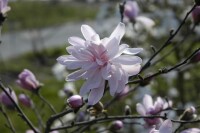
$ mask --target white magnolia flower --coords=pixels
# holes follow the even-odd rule
[[[142,48],[131,48],[126,44],[121,44],[120,46],[120,41],[123,36],[125,32],[125,26],[123,23],[119,23],[115,30],[114,30],[110,36],[102,39],[101,40],[99,36],[90,26],[86,25],[82,25],[81,30],[85,40],[78,37],[70,37],[68,40],[71,46],[67,47],[67,50],[70,55],[60,56],[57,60],[59,63],[65,65],[69,69],[79,69],[69,75],[66,80],[69,81],[74,81],[82,78],[86,80],[86,81],[80,90],[80,95],[83,96],[88,93],[90,93],[88,97],[88,104],[93,105],[97,103],[102,97],[104,93],[105,83],[107,79],[110,89],[110,94],[113,96],[121,92],[125,87],[128,82],[128,77],[139,73],[141,67],[142,59],[135,55],[142,51]]]

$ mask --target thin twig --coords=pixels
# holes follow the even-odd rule
[[[46,126],[45,133],[49,133],[51,126],[56,119],[58,119],[63,116],[74,111],[73,109],[69,109],[67,110],[66,110],[62,112],[51,116],[48,120],[46,124]]]
[[[72,125],[68,125],[55,128],[54,128],[49,131],[62,130],[75,127],[78,126],[85,125],[89,125],[91,126],[97,123],[104,122],[106,122],[116,120],[132,119],[147,119],[145,118],[153,119],[155,118],[168,119],[167,116],[161,116],[157,115],[151,116],[144,116],[132,115],[126,116],[127,115],[123,116],[110,116],[98,118],[92,120],[80,122],[75,123]],[[190,121],[176,120],[171,119],[172,122],[177,123],[185,124],[192,123],[200,123],[200,119]]]
[[[0,110],[6,119],[8,124],[8,128],[10,129],[12,133],[16,133],[15,129],[10,118],[7,114],[3,107],[0,106]]]
[[[171,41],[177,34],[185,23],[185,22],[189,15],[195,8],[197,6],[195,3],[189,12],[188,11],[185,17],[179,26],[176,31],[171,34],[170,35],[166,42],[155,52],[145,64],[142,68],[141,71],[142,72],[143,71],[151,65],[151,62],[163,49],[171,43]]]
[[[6,88],[0,80],[0,88],[2,89],[12,102],[16,108],[22,118],[27,124],[34,132],[35,133],[39,133],[34,127],[32,123],[25,114],[22,110],[16,103],[13,99],[8,93],[5,89]]]
[[[149,80],[159,75],[168,73],[169,72],[176,69],[181,66],[187,64],[190,59],[200,50],[200,48],[199,48],[195,51],[183,61],[180,63],[168,69],[167,68],[161,69],[157,72],[153,74],[142,79],[135,80],[133,81],[129,81],[128,84],[135,84],[143,82],[146,80]]]

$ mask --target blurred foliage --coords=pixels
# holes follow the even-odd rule
[[[61,2],[57,3],[57,4],[46,1],[21,1],[17,2],[12,2],[8,4],[10,5],[12,12],[11,10],[8,14],[9,19],[7,19],[7,21],[4,25],[4,31],[13,30],[29,29],[38,28],[42,28],[50,26],[54,26],[62,24],[68,22],[84,21],[85,20],[94,19],[98,10],[98,5],[89,5],[81,3],[65,2]]]

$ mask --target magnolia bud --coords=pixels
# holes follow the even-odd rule
[[[114,121],[113,121],[110,126],[109,130],[113,132],[115,132],[121,129],[122,127],[123,129],[123,125],[122,121],[118,120]]]
[[[90,115],[95,116],[101,113],[105,112],[103,104],[100,102],[98,102],[98,103],[89,108],[89,111]]]
[[[6,107],[11,108],[11,109],[15,107],[15,105],[9,97],[5,92],[1,92],[0,97],[0,102],[6,106]],[[11,97],[15,102],[16,103],[18,103],[17,97],[14,91],[8,88],[5,89]]]
[[[125,6],[124,11],[124,15],[128,18],[129,18],[130,21],[134,22],[136,17],[138,16],[139,12],[139,7],[136,1],[126,1],[125,5],[124,8]]]
[[[200,20],[200,6],[196,6],[192,12],[192,17],[195,24],[199,24]]]
[[[27,69],[25,69],[19,74],[18,79],[16,82],[23,88],[31,91],[37,91],[40,86],[40,85],[39,81],[38,81],[33,73]]]
[[[71,97],[67,99],[67,103],[71,108],[76,109],[77,109],[83,106],[83,98],[79,95],[75,95],[71,96]]]
[[[194,119],[196,110],[192,105],[191,107],[187,108],[180,117],[180,120],[190,120]]]
[[[200,61],[200,51],[198,51],[191,59],[190,61],[193,63],[196,63]]]
[[[29,108],[33,107],[33,103],[31,99],[26,95],[24,94],[20,94],[18,97],[20,103],[25,106],[27,107],[31,107]]]
[[[130,115],[131,113],[131,109],[129,105],[126,105],[125,108],[125,115]]]

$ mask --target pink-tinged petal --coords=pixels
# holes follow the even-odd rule
[[[153,100],[151,96],[146,94],[145,95],[143,99],[143,104],[146,110],[148,110],[152,108],[153,106]]]
[[[116,38],[118,41],[119,42],[125,33],[125,27],[124,23],[121,23],[121,21],[112,33],[109,38],[112,39],[112,38]]]
[[[96,34],[91,37],[91,41],[92,41],[97,44],[100,44],[101,43],[100,38],[98,34]]]
[[[171,120],[165,120],[160,127],[159,130],[160,133],[172,133],[172,124]]]
[[[126,48],[123,52],[124,54],[133,55],[140,53],[142,50],[143,52],[143,48]]]
[[[81,31],[83,35],[86,40],[91,40],[91,39],[95,34],[96,36],[96,33],[93,29],[93,28],[87,25],[82,25],[81,27]]]
[[[117,78],[112,75],[110,79],[108,81],[110,89],[110,95],[113,96],[114,96],[116,92],[118,87],[118,83],[119,83],[117,79]]]
[[[80,91],[80,95],[83,96],[92,89],[97,88],[101,85],[100,84],[102,81],[103,80],[100,74],[97,72],[95,75],[88,79],[87,79],[86,83],[83,83],[85,84],[81,87]]]
[[[95,69],[95,71],[98,67],[97,63],[95,62],[87,61],[89,62],[86,62],[82,63],[82,67],[80,67],[84,70],[88,70]]]
[[[85,47],[85,40],[81,39],[83,38],[75,37],[70,37],[69,36],[68,41],[72,46],[83,47]]]
[[[122,65],[123,70],[130,76],[135,75],[136,75],[140,72],[141,68],[141,65],[140,64],[137,64],[133,65]]]
[[[139,103],[136,104],[136,109],[139,114],[143,116],[147,115],[146,114],[146,111],[143,105]]]
[[[81,67],[83,63],[88,62],[86,61],[82,61],[77,59],[72,56],[68,55],[63,55],[65,56],[59,56],[61,57],[57,58],[57,60],[60,64],[64,65],[69,69],[76,69]]]
[[[140,57],[136,56],[124,55],[122,55],[117,58],[113,59],[113,62],[117,62],[123,65],[130,65],[139,64],[137,63],[141,64],[142,63],[142,59]]]
[[[160,113],[158,112],[162,111],[164,105],[164,101],[159,97],[158,97],[154,104],[154,110],[155,108],[154,112],[156,113]]]
[[[103,79],[99,87],[91,90],[91,91],[88,98],[88,103],[89,105],[93,105],[100,101],[100,100],[103,96],[104,92],[105,82]]]
[[[116,58],[120,56],[123,52],[125,49],[129,47],[127,44],[121,44],[120,46],[119,44],[119,49],[117,54],[116,54],[114,58]]]
[[[121,93],[125,87],[128,82],[128,76],[126,72],[122,70],[122,74],[121,79],[119,82],[118,88],[117,89],[117,93]]]
[[[180,132],[182,133],[200,133],[200,129],[198,128],[189,128],[191,129],[187,129],[183,131]]]
[[[110,70],[111,72],[111,68],[110,64],[107,64],[106,66],[101,69],[101,74],[104,79],[107,80],[111,77]]]
[[[108,55],[110,59],[111,59],[116,56],[119,50],[119,44],[118,46],[119,42],[116,38],[112,38],[111,41],[110,39],[106,46],[106,48],[108,51]]]
[[[82,78],[82,77],[85,72],[84,70],[78,70],[72,73],[67,76],[66,81],[74,81]]]

